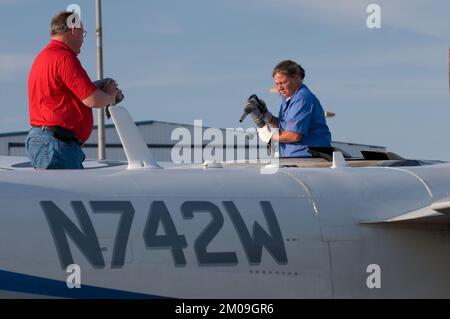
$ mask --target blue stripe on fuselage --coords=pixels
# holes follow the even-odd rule
[[[59,297],[66,298],[101,299],[168,299],[168,297],[138,293],[113,289],[91,286],[85,285],[81,285],[81,288],[77,288],[69,289],[65,281],[61,281],[23,274],[1,270],[0,271],[0,290],[34,294],[38,295]]]

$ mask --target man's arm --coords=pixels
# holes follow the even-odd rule
[[[99,89],[98,89],[94,91],[94,93],[89,96],[82,101],[84,105],[85,105],[92,108],[102,108],[111,105],[115,102],[115,94],[109,94]]]
[[[119,91],[117,88],[117,83],[111,80],[107,81],[102,89],[95,89],[95,84],[91,81],[86,72],[81,65],[79,60],[71,55],[67,55],[61,58],[58,70],[58,75],[64,83],[86,106],[93,108],[101,108],[114,104],[116,96]],[[88,97],[87,94],[91,94]]]
[[[101,108],[105,107],[109,105],[114,105],[115,103],[117,94],[121,91],[117,87],[117,83],[113,80],[108,79],[105,83],[101,89],[97,89],[94,93],[89,96],[82,101],[86,106],[93,108]]]
[[[280,131],[278,134],[274,134],[272,137],[273,140],[278,140],[276,141],[287,143],[291,143],[300,141],[303,136],[303,134],[298,133],[290,131],[284,130],[285,131]]]

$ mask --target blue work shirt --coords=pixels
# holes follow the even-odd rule
[[[308,146],[331,147],[331,134],[326,123],[324,111],[319,101],[314,94],[310,91],[306,85],[302,84],[296,92],[288,101],[283,97],[282,103],[280,107],[279,118],[279,128],[280,132],[285,130],[295,132],[303,135],[300,141],[292,143],[279,142],[280,153],[280,157],[312,157],[308,150]]]

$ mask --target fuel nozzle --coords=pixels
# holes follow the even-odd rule
[[[247,116],[249,114],[252,112],[252,108],[247,106],[250,104],[251,104],[252,100],[259,102],[259,100],[256,94],[252,94],[247,100],[244,110],[244,112],[239,121],[239,122],[243,122],[244,120]]]
[[[265,123],[262,115],[257,106],[260,101],[256,94],[252,94],[247,100],[247,101],[245,105],[243,114],[240,119],[239,121],[241,122],[246,118],[248,114],[250,114],[257,127],[261,127],[265,125]]]
[[[244,111],[244,112],[241,117],[239,121],[239,122],[243,122],[244,120],[251,111],[252,110],[248,110],[247,107]]]

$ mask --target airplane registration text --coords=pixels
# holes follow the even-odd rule
[[[150,207],[142,236],[147,250],[158,249],[169,249],[173,258],[174,265],[178,267],[186,266],[187,262],[184,251],[189,245],[193,247],[197,261],[200,266],[215,265],[233,266],[238,264],[238,257],[235,251],[213,252],[206,248],[221,230],[224,223],[224,215],[219,207],[214,203],[207,201],[186,201],[181,204],[180,211],[182,218],[187,221],[194,218],[196,214],[209,214],[211,218],[210,222],[197,236],[192,245],[188,243],[185,235],[179,233],[164,201],[151,201]],[[86,207],[81,201],[71,201],[70,205],[78,221],[79,227],[52,201],[41,201],[40,204],[49,226],[61,265],[64,269],[69,265],[75,263],[68,240],[69,236],[72,241],[94,268],[105,268],[105,261],[97,234]],[[250,231],[246,225],[236,205],[231,201],[223,201],[221,203],[237,234],[248,261],[252,265],[257,265],[261,263],[263,248],[267,250],[275,261],[279,264],[287,264],[288,260],[281,230],[274,209],[269,201],[260,201],[259,206],[267,224],[268,232],[255,221]],[[135,209],[130,201],[89,201],[89,206],[92,214],[120,214],[120,218],[117,228],[111,262],[111,268],[120,268],[124,266],[130,232],[135,213]],[[158,233],[160,226],[164,230],[164,234]]]

